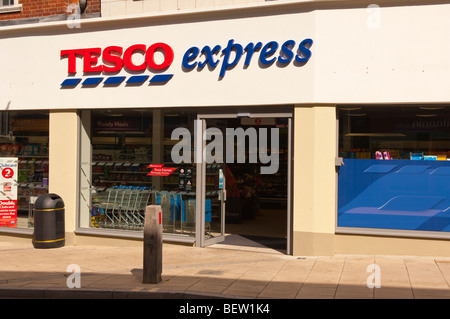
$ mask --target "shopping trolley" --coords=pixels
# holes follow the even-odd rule
[[[145,209],[151,197],[151,187],[118,186],[114,186],[102,192],[97,193],[93,198],[92,215],[97,217],[93,227],[116,228],[135,230],[138,230],[143,228],[145,220]]]
[[[147,187],[125,187],[119,188],[121,191],[121,205],[120,203],[121,208],[122,228],[133,230],[138,230],[143,229],[145,221],[145,209],[149,202],[151,194],[151,188]]]
[[[118,193],[111,188],[100,192],[96,192],[92,200],[93,201],[91,214],[92,216],[92,227],[109,228],[118,228],[120,224],[120,206],[116,200]]]

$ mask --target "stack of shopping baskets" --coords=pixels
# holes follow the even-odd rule
[[[148,187],[118,186],[114,186],[102,192],[98,192],[93,196],[93,200],[91,216],[91,227],[139,230],[143,229],[145,220],[145,210],[151,199],[152,189]]]
[[[164,231],[170,233],[181,232],[179,233],[191,232],[195,231],[196,211],[196,200],[184,194],[173,192],[159,192],[155,194],[155,201],[156,205],[161,205],[162,213],[162,222]],[[211,200],[207,199],[205,202],[205,219],[206,227],[208,227],[212,219],[212,211]]]

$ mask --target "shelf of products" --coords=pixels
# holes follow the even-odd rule
[[[48,193],[49,175],[49,116],[48,111],[4,111],[0,113],[1,126],[0,143],[0,156],[4,163],[10,163],[11,170],[7,176],[3,175],[2,187],[3,193],[2,201],[16,200],[16,205],[4,211],[9,219],[12,213],[16,215],[12,217],[13,223],[6,227],[28,228],[33,227],[33,205],[36,198],[40,195]]]
[[[143,184],[152,183],[147,176],[149,170],[147,168],[148,164],[133,162],[131,162],[97,161],[99,162],[92,162],[92,177],[94,185],[101,186],[114,186],[114,184],[120,185]]]
[[[30,197],[36,197],[42,194],[48,193],[48,173],[49,169],[48,150],[48,144],[45,143],[41,144],[25,144],[18,143],[14,144],[0,144],[0,157],[18,157],[18,171],[17,182],[18,186],[17,201],[17,205],[18,211],[29,211]]]
[[[109,187],[121,185],[130,185],[151,186],[151,180],[147,176],[149,170],[147,167],[151,160],[152,156],[152,151],[151,146],[142,144],[148,143],[148,139],[142,138],[134,138],[136,144],[131,145],[123,144],[117,144],[117,139],[114,137],[93,138],[103,144],[93,144],[92,165],[92,179],[95,187]],[[122,143],[126,143],[126,139],[122,139]]]
[[[154,177],[146,175],[150,172],[149,164],[164,164],[167,166],[176,165],[172,163],[171,152],[173,146],[178,141],[173,141],[169,138],[165,138],[161,150],[162,161],[153,158],[153,147],[151,138],[143,136],[140,137],[136,136],[131,137],[127,136],[97,136],[92,138],[92,177],[93,185],[97,187],[108,187],[124,185],[141,186],[153,186],[152,181]],[[163,177],[162,182],[165,190],[170,191],[177,190],[179,184],[178,169],[170,175]],[[155,159],[157,163],[152,163]]]
[[[438,160],[447,160],[450,156],[450,138],[449,131],[450,107],[441,105],[395,106],[356,106],[339,108],[339,156],[344,158],[361,159]]]
[[[369,159],[392,160],[400,159],[415,160],[434,160],[443,161],[450,160],[450,151],[446,152],[441,150],[431,151],[424,151],[416,150],[412,151],[396,149],[379,149],[372,151],[368,149],[353,149],[346,153],[342,148],[339,153],[339,156],[344,158],[359,159]]]

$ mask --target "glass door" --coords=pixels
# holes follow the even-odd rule
[[[198,114],[195,127],[195,160],[197,164],[196,202],[200,204],[196,206],[196,245],[202,247],[223,241],[225,238],[226,222],[229,227],[236,226],[236,221],[256,214],[259,207],[267,209],[266,203],[276,206],[275,202],[281,200],[271,194],[272,190],[267,185],[275,181],[282,184],[276,186],[279,192],[284,198],[281,202],[284,207],[276,221],[282,228],[281,233],[284,233],[287,253],[291,253],[291,136],[291,113],[223,113],[221,114]],[[261,180],[268,181],[265,185],[259,187],[261,197],[255,197],[253,202],[249,200],[248,193],[244,196],[240,182],[245,178],[252,179],[256,183]],[[244,171],[239,169],[244,166],[248,169]],[[234,230],[230,228],[229,232]]]
[[[223,241],[225,237],[225,214],[227,198],[226,185],[226,172],[224,140],[226,125],[215,126],[217,115],[198,115],[198,119],[196,122],[196,128],[195,159],[197,163],[197,171],[200,172],[197,181],[196,188],[197,198],[196,202],[200,204],[196,208],[197,219],[196,222],[197,246],[203,247]],[[237,115],[230,114],[220,115],[220,119],[227,118],[235,118]]]

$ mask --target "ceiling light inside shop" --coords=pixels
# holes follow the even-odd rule
[[[427,110],[438,110],[445,109],[445,107],[443,106],[423,106],[419,107],[420,109]]]
[[[107,111],[103,111],[99,112],[104,116],[108,116],[115,117],[125,116],[124,115],[123,113],[112,110],[105,110]]]
[[[361,116],[367,116],[367,114],[365,113],[354,113],[352,114],[352,113],[348,115],[350,116],[356,117]]]
[[[417,117],[427,117],[425,118],[431,117],[435,117],[438,115],[436,114],[416,114]]]
[[[402,133],[347,133],[349,134],[345,134],[345,136],[352,137],[405,137],[406,135]]]
[[[339,110],[350,111],[361,110],[361,107],[343,107],[339,108]]]

